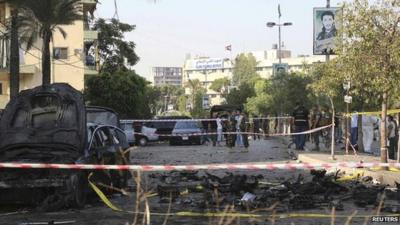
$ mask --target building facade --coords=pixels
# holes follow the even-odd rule
[[[152,74],[154,81],[154,86],[171,85],[178,86],[182,86],[182,68],[180,67],[153,67],[152,70]]]
[[[81,0],[84,20],[75,21],[72,25],[60,26],[68,33],[65,39],[59,32],[55,32],[51,44],[50,42],[51,52],[51,65],[52,69],[51,80],[52,83],[61,82],[68,83],[78,90],[83,91],[85,76],[89,76],[98,74],[98,57],[97,46],[98,32],[92,29],[92,15],[98,1],[94,0]],[[3,109],[9,100],[9,96],[10,92],[9,83],[10,78],[9,71],[10,44],[4,22],[10,17],[11,9],[9,4],[0,1],[0,97],[0,109]],[[41,39],[39,39],[30,50],[27,50],[25,44],[21,42],[20,53],[20,90],[32,88],[41,84],[42,80],[41,57]]]
[[[210,89],[212,82],[217,79],[226,77],[226,78],[231,79],[233,74],[233,66],[234,68],[233,60],[226,58],[210,58],[204,57],[202,58],[187,59],[184,64],[183,69],[183,77],[182,81],[184,85],[189,80],[198,79],[203,85],[203,87],[207,89],[207,96],[211,105],[223,104],[224,100],[221,96],[221,94]],[[258,63],[256,69],[257,72],[262,78],[269,79],[282,65],[287,72],[303,71],[304,65],[311,65],[315,63],[324,62],[325,60],[325,56],[305,56],[303,55],[295,57],[291,57],[291,51],[287,50],[281,50],[281,64],[279,64],[278,54],[279,52],[276,48],[270,49],[272,50],[250,52],[256,59]],[[186,94],[190,94],[190,89],[186,88]]]

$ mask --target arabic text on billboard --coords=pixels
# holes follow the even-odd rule
[[[199,60],[195,62],[195,68],[198,69],[216,69],[223,68],[223,59],[206,59],[202,60]]]

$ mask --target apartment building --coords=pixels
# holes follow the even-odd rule
[[[51,83],[64,82],[69,84],[78,90],[83,90],[85,77],[98,74],[98,59],[97,46],[98,32],[92,29],[93,19],[91,15],[96,8],[97,0],[81,0],[84,19],[77,21],[71,25],[61,26],[68,33],[65,39],[59,32],[55,32],[52,42],[50,43],[52,59],[52,68]],[[9,17],[11,12],[10,5],[0,1],[0,109],[3,109],[9,100],[10,89],[9,86],[9,70],[10,44],[5,24]],[[38,40],[31,49],[27,51],[25,43],[21,43],[20,54],[20,89],[22,90],[31,88],[40,85],[42,81],[41,56],[41,40]]]
[[[154,81],[154,86],[171,85],[178,86],[182,86],[182,68],[180,67],[153,67],[152,70],[152,74]]]

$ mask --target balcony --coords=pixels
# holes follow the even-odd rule
[[[85,63],[84,61],[85,68],[85,72],[84,70],[85,75],[98,75],[98,63],[96,50],[97,48],[97,44],[94,42],[85,42],[84,46],[85,50]]]
[[[9,39],[4,36],[0,36],[0,72],[5,73],[9,73],[10,61],[10,44]],[[36,65],[26,65],[22,62],[24,62],[24,55],[21,49],[20,52],[20,63],[21,61],[20,68],[20,74],[32,74],[37,73],[38,69]]]

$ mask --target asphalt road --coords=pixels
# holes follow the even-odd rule
[[[229,149],[225,147],[199,146],[170,146],[165,143],[151,143],[148,147],[132,148],[130,155],[131,164],[160,164],[181,165],[215,163],[260,162],[286,162],[291,161],[286,147],[280,139],[250,141],[250,147],[248,152],[243,148],[237,148]],[[0,224],[17,224],[56,221],[54,222],[73,221],[72,225],[97,225],[132,224],[135,216],[127,212],[115,212],[106,206],[96,197],[83,210],[66,209],[62,211],[45,213],[36,211],[28,207],[22,207],[0,206]],[[304,224],[310,225],[317,224],[331,224],[331,218],[281,218],[273,222],[263,219],[258,220],[240,219],[235,219],[232,224]],[[283,181],[287,179],[296,179],[300,173],[309,177],[307,171],[281,171],[232,171],[236,174],[257,175],[264,175],[263,180],[271,183]],[[219,218],[193,217],[169,216],[167,224],[229,224]],[[154,214],[168,212],[169,203],[163,202],[157,197],[150,197],[149,202],[149,208],[152,213],[150,224],[163,224],[166,216]],[[195,194],[180,198],[171,205],[171,212],[188,211],[202,211],[190,204],[184,204],[184,202],[193,202],[202,197]],[[117,194],[109,197],[114,204],[127,211],[135,211],[135,194],[132,189],[132,196],[124,196]],[[142,181],[145,192],[155,191],[155,187],[159,182],[158,176],[163,173],[142,173]],[[330,208],[320,208],[315,210],[303,211],[309,213],[331,214]],[[355,209],[351,204],[344,207],[350,209],[340,213],[349,214]],[[354,218],[352,224],[363,224],[364,218]],[[336,218],[336,224],[345,224],[346,218]],[[361,214],[372,213],[372,209],[362,209]],[[224,175],[226,171],[212,171],[216,175]],[[135,190],[135,183],[131,181],[131,188]],[[200,175],[205,173],[201,170]]]

